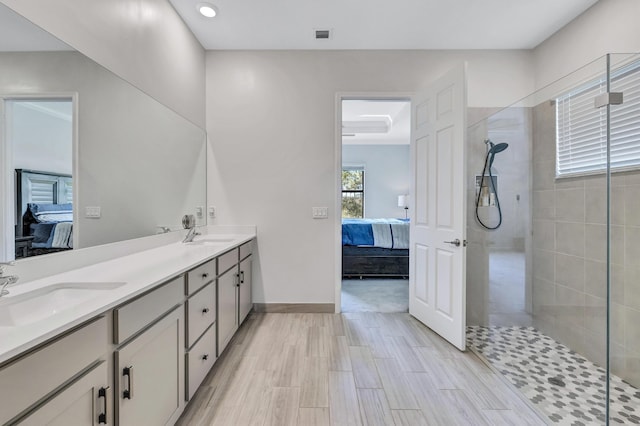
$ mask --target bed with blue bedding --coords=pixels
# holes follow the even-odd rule
[[[37,203],[28,203],[26,213],[31,220],[28,219],[29,225],[29,235],[34,237],[31,244],[34,249],[68,249],[72,248],[73,235],[72,230],[73,220],[72,203],[59,204]]]
[[[72,179],[70,175],[47,172],[20,169],[16,169],[16,216],[17,222],[15,231],[16,241],[27,242],[27,250],[16,250],[16,257],[24,257],[33,256],[73,249],[73,241]]]
[[[403,278],[409,276],[409,219],[370,218],[360,219],[346,219],[342,220],[342,274],[345,278],[386,277],[396,277]]]

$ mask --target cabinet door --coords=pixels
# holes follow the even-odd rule
[[[234,334],[238,327],[237,303],[238,277],[237,268],[233,268],[218,278],[218,356],[220,355]]]
[[[0,369],[0,424],[4,424],[56,390],[100,359],[107,353],[108,329],[106,317],[99,317],[80,327],[38,348],[6,366]]]
[[[103,361],[102,363],[78,379],[72,384],[56,395],[44,405],[18,424],[27,426],[28,425],[39,426],[44,424],[54,426],[87,425],[96,426],[100,424],[113,424],[109,402],[111,398],[111,391],[108,387],[108,372],[107,363]]]
[[[174,424],[183,409],[184,403],[184,325],[184,310],[177,308],[146,331],[115,352],[116,393],[119,424],[124,426],[135,425],[159,425]]]
[[[251,276],[252,259],[250,256],[240,262],[240,275],[239,298],[239,313],[238,324],[242,323],[252,308],[252,274]]]

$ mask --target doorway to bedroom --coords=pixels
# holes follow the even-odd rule
[[[72,178],[73,162],[73,149],[75,133],[74,116],[74,96],[27,95],[0,98],[3,119],[1,125],[0,148],[3,167],[0,179],[0,195],[3,207],[0,217],[2,241],[0,252],[0,261],[6,261],[67,250],[73,247],[72,214],[73,184]]]
[[[410,100],[406,98],[341,98],[341,166],[340,175],[341,197],[341,243],[342,271],[340,296],[342,312],[408,312],[409,302],[409,227],[411,207],[409,196],[411,171],[410,162]]]

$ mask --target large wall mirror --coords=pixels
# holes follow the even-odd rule
[[[195,214],[199,225],[206,224],[204,213],[206,201],[206,147],[204,131],[194,124],[4,6],[0,5],[0,125],[0,238],[0,261],[104,244],[179,229],[183,214]]]

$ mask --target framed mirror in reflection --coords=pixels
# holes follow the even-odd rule
[[[132,239],[170,230],[181,230],[181,216],[206,211],[206,144],[203,130],[93,61],[31,23],[5,6],[0,4],[0,116],[0,239],[0,262]],[[207,219],[200,214],[197,225],[204,225]]]

